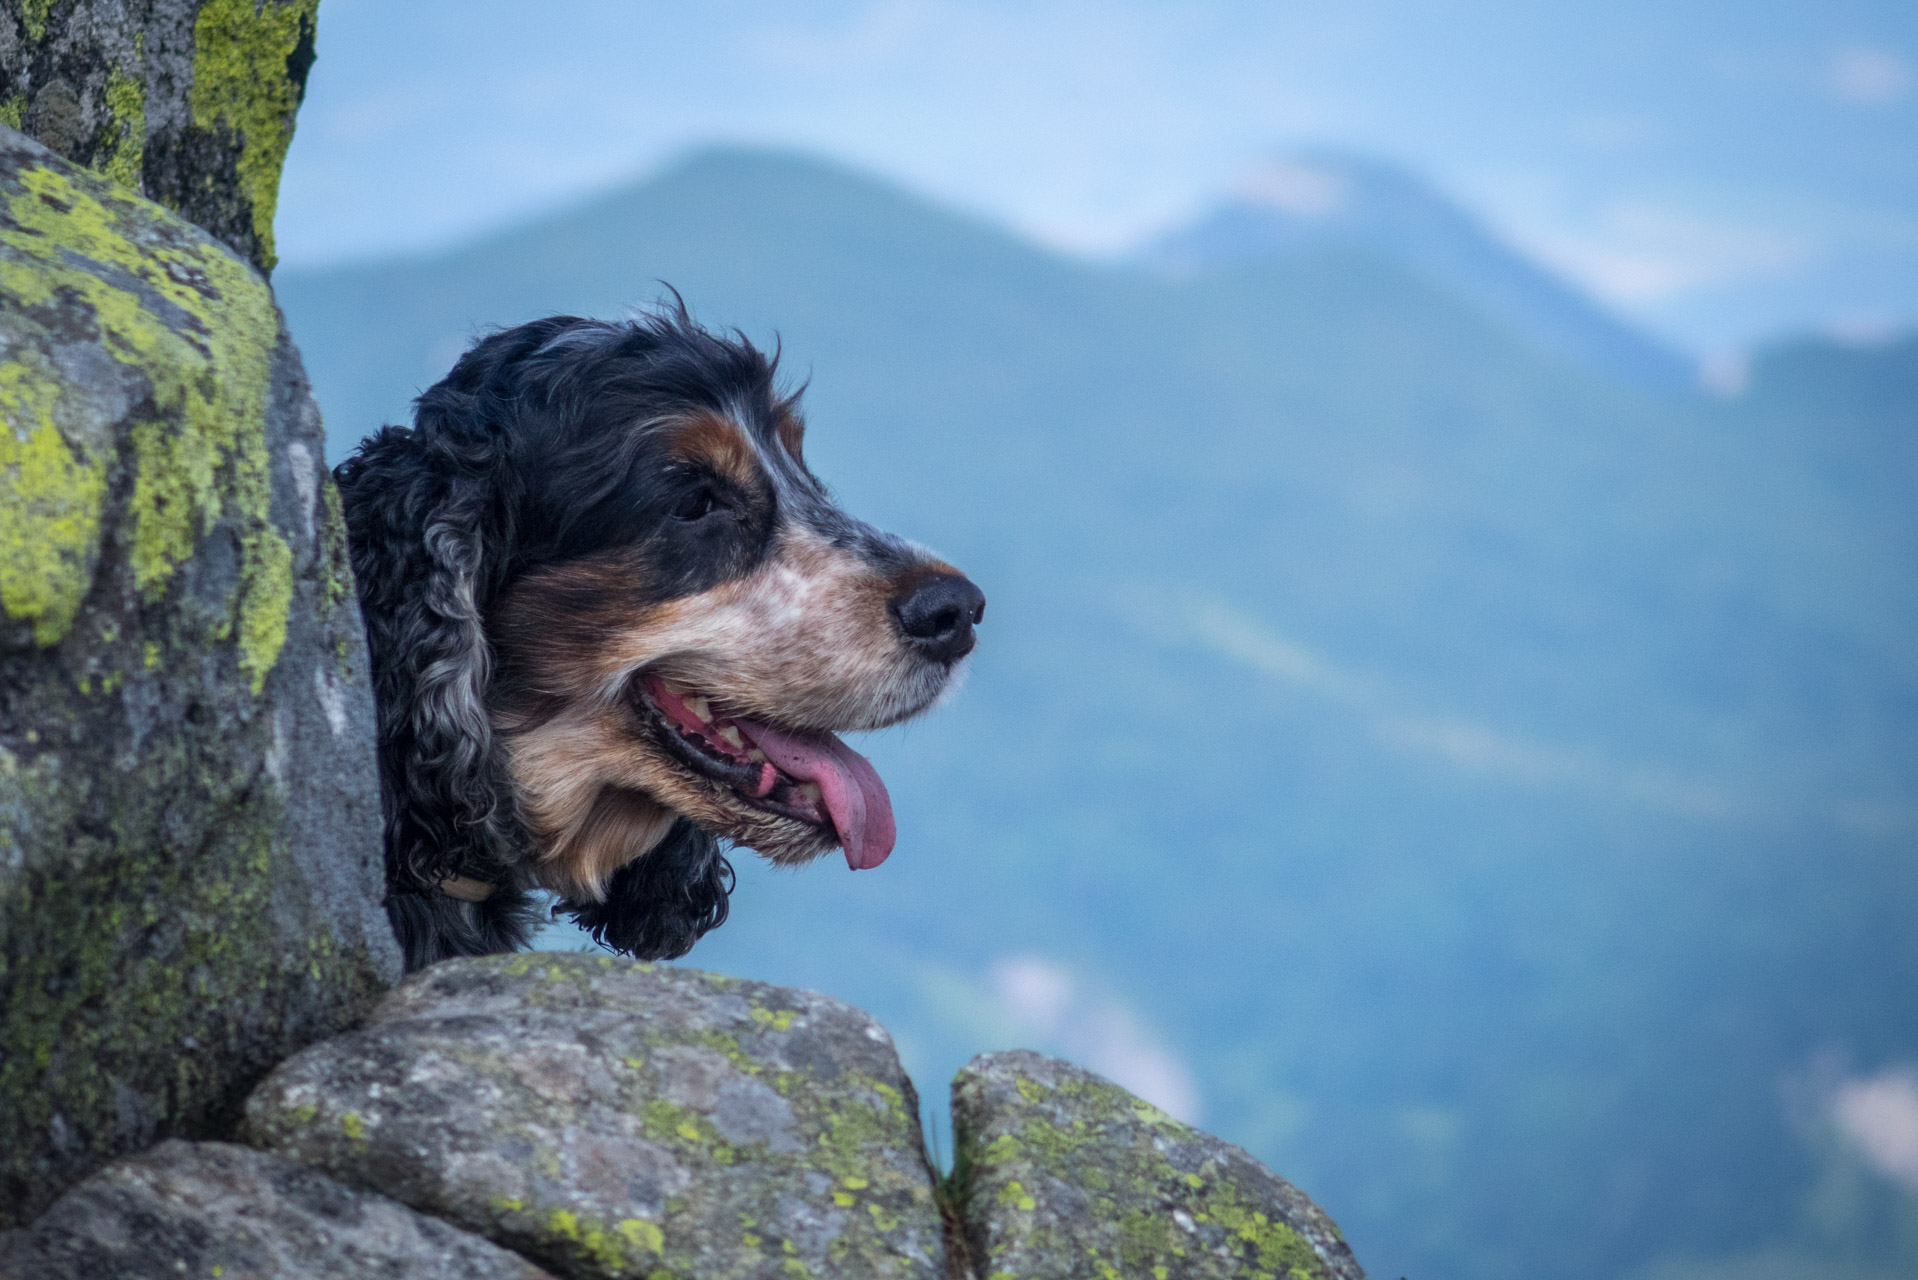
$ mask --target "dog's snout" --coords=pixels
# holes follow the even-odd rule
[[[985,597],[979,588],[967,578],[954,572],[939,572],[910,579],[891,601],[891,610],[900,630],[914,648],[933,660],[952,663],[968,654],[975,644],[974,626],[984,619]]]

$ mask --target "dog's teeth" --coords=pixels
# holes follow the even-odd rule
[[[755,747],[747,750],[747,760],[754,763],[764,763],[767,759],[764,752]]]
[[[743,749],[743,741],[739,731],[734,725],[726,725],[717,730],[718,737],[728,744],[737,749]]]
[[[693,696],[683,698],[683,704],[702,722],[710,722],[712,718],[710,711],[708,700],[702,697]]]
[[[801,783],[797,789],[799,793],[815,804],[823,802],[823,794],[820,787],[816,783],[808,781]]]

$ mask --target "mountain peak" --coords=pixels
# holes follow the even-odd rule
[[[1233,189],[1233,196],[1238,203],[1268,208],[1297,218],[1322,219],[1338,216],[1349,208],[1352,197],[1352,184],[1348,175],[1335,165],[1316,164],[1299,157],[1273,158],[1248,172]]]
[[[1309,151],[1274,155],[1247,172],[1212,210],[1146,244],[1136,256],[1141,265],[1175,276],[1201,275],[1333,249],[1357,249],[1397,262],[1480,310],[1496,323],[1556,357],[1615,380],[1664,391],[1691,389],[1698,379],[1693,362],[1611,314],[1501,240],[1461,206],[1409,172],[1375,159],[1331,151]]]

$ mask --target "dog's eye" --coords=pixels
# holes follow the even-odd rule
[[[702,486],[681,497],[671,514],[676,520],[693,521],[701,519],[720,508],[722,504],[715,492],[710,487]]]

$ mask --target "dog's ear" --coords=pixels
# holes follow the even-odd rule
[[[568,913],[602,945],[644,960],[672,959],[686,954],[702,935],[726,921],[735,876],[714,837],[681,818],[657,846],[617,871],[608,884],[603,902],[560,904]]]
[[[390,889],[400,892],[422,892],[455,875],[503,884],[517,860],[515,825],[499,810],[509,791],[494,753],[486,700],[490,661],[482,614],[512,563],[517,493],[511,430],[521,397],[517,369],[524,358],[576,320],[558,318],[487,338],[465,354],[448,377],[419,397],[415,428],[384,427],[336,470],[368,638],[380,731],[379,751]]]

